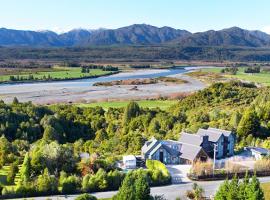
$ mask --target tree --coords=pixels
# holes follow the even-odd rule
[[[227,196],[229,191],[229,181],[227,180],[225,180],[223,184],[222,183],[218,190],[215,196],[215,200],[227,200]]]
[[[57,180],[54,176],[50,176],[48,169],[46,168],[43,173],[43,174],[38,176],[37,183],[37,187],[38,191],[47,194],[52,194],[58,191],[58,184]]]
[[[243,137],[245,137],[249,135],[249,134],[256,135],[256,133],[260,127],[259,119],[258,118],[254,109],[250,108],[245,111],[240,121],[238,126],[237,131],[238,136]]]
[[[260,183],[256,176],[254,175],[251,180],[247,187],[246,194],[247,192],[246,196],[246,200],[264,200],[264,194],[260,186]]]
[[[135,182],[134,178],[131,172],[127,174],[123,181],[122,185],[119,190],[119,191],[115,197],[112,199],[117,200],[134,200],[136,199],[136,195],[134,182]]]
[[[68,177],[63,179],[62,184],[62,193],[65,194],[71,194],[77,192],[79,187],[81,186],[80,181],[78,177],[76,176],[68,176]]]
[[[149,184],[147,180],[147,177],[142,175],[138,177],[135,182],[135,189],[136,193],[135,194],[136,200],[146,200],[150,199],[150,189]]]
[[[0,139],[0,169],[7,161],[8,163],[8,155],[11,151],[11,145],[9,141],[7,140],[5,136],[1,136]]]
[[[240,183],[239,188],[239,198],[241,199],[245,199],[247,195],[247,188],[249,184],[249,176],[247,171],[246,174],[242,182]]]
[[[124,116],[123,123],[126,124],[133,118],[139,116],[140,112],[140,108],[138,104],[137,103],[132,101],[132,102],[129,103],[125,109],[124,114]]]
[[[31,161],[29,155],[29,153],[26,153],[21,169],[21,179],[23,183],[29,182],[30,181],[30,177],[31,163],[30,163]]]
[[[43,139],[47,141],[59,141],[60,137],[59,133],[51,126],[46,126],[45,131],[44,129]]]
[[[12,104],[16,105],[17,104],[20,102],[18,100],[17,97],[14,97]]]

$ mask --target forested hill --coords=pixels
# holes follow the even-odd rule
[[[75,29],[65,33],[60,34],[50,31],[31,31],[17,30],[2,28],[0,30],[0,45],[7,46],[47,47],[62,47],[81,46],[79,47],[108,46],[114,45],[118,46],[137,45],[147,46],[151,45],[178,44],[178,46],[222,46],[261,47],[270,47],[270,35],[260,31],[252,31],[243,29],[236,27],[229,28],[216,31],[212,30],[193,34],[185,30],[171,28],[166,26],[161,28],[144,24],[135,24],[115,29],[99,29],[95,30],[79,29]]]
[[[144,109],[139,107],[136,103],[132,102],[125,108],[111,108],[105,112],[101,107],[91,108],[79,108],[75,106],[56,105],[51,107],[36,106],[30,103],[20,103],[15,99],[13,103],[9,105],[2,102],[0,104],[0,135],[6,138],[10,143],[22,144],[21,148],[25,148],[31,144],[41,140],[47,142],[56,141],[61,144],[69,143],[74,145],[82,151],[110,156],[112,151],[116,155],[120,155],[124,153],[139,153],[144,141],[152,137],[163,138],[177,139],[182,130],[190,132],[196,132],[198,128],[208,127],[209,126],[236,131],[239,141],[238,146],[248,145],[255,141],[259,144],[264,146],[270,144],[266,138],[270,135],[270,105],[269,101],[270,97],[270,92],[268,88],[257,88],[251,84],[245,84],[237,82],[219,83],[213,85],[208,88],[189,96],[182,100],[167,111],[163,111],[159,109]],[[0,159],[1,162],[9,162],[9,159]]]
[[[130,26],[124,27],[117,29],[100,29],[96,30],[76,29],[70,31],[62,34],[57,34],[51,31],[27,31],[7,29],[4,28],[0,29],[0,45],[11,46],[27,46],[34,47],[32,46],[45,47],[81,46],[112,45],[140,45],[159,44],[170,41],[174,39],[184,37],[190,35],[189,31],[175,29],[168,27],[163,27],[159,28],[154,26],[143,24],[135,24]]]

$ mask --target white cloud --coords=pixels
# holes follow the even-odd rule
[[[268,26],[266,26],[262,28],[262,31],[267,33],[270,34],[270,25]]]

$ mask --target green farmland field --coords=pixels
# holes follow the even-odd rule
[[[159,107],[159,108],[164,110],[166,109],[177,102],[177,100],[139,100],[141,101],[136,101],[139,105],[140,106],[144,108],[154,108]],[[131,101],[120,101],[118,102],[103,102],[84,104],[76,104],[77,106],[82,107],[94,107],[99,106],[106,110],[110,107],[115,108],[119,108],[127,106],[127,104]]]
[[[258,83],[266,86],[270,86],[270,72],[263,71],[263,67],[262,70],[260,73],[256,73],[250,74],[252,73],[246,73],[244,72],[245,68],[243,67],[241,67],[237,73],[236,75],[230,75],[228,74],[224,75],[224,77],[236,79],[238,79],[250,82]],[[218,73],[222,75],[220,71],[221,71],[222,68],[220,67],[216,67],[214,68],[209,68],[201,69],[202,72],[207,72]]]
[[[72,67],[74,68],[68,67],[55,67],[51,69],[49,69],[29,70],[15,71],[15,70],[8,73],[1,73],[6,75],[0,75],[0,82],[6,82],[10,81],[10,76],[14,76],[15,77],[19,76],[20,78],[25,79],[30,75],[32,75],[35,80],[41,80],[45,78],[43,77],[49,77],[54,80],[74,79],[79,78],[87,77],[96,76],[106,75],[112,73],[109,71],[103,71],[100,69],[91,69],[89,73],[83,73],[81,72],[81,68],[77,67]]]

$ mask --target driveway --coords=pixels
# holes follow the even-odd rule
[[[188,183],[191,182],[188,178],[187,175],[189,173],[191,166],[192,165],[166,165],[167,168],[171,175],[172,179],[172,184]]]

